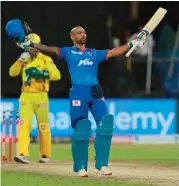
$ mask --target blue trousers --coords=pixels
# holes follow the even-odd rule
[[[100,121],[103,116],[107,114],[108,114],[108,110],[106,104],[104,100],[104,97],[98,98],[94,97],[93,94],[91,87],[91,86],[78,85],[74,85],[70,90],[69,96],[70,100],[70,105],[71,123],[73,129],[74,129],[77,122],[82,119],[88,119],[88,111],[92,111],[91,112],[95,120],[96,121]]]

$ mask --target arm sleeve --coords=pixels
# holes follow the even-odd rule
[[[59,71],[51,58],[49,58],[47,64],[47,70],[48,68],[50,78],[48,79],[51,81],[60,80],[61,79],[61,75],[60,71]]]
[[[67,53],[67,47],[57,47],[59,51],[58,53],[58,57],[61,59],[66,59]]]
[[[107,56],[109,51],[109,50],[96,50],[96,61],[99,63],[103,62],[109,59],[108,58]]]
[[[23,63],[21,61],[17,60],[10,68],[9,70],[9,74],[12,78],[13,77],[20,75],[23,67]]]

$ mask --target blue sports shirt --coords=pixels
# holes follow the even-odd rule
[[[68,67],[71,78],[72,84],[75,85],[93,85],[98,84],[97,72],[99,63],[104,61],[107,60],[107,56],[108,50],[99,50],[91,49],[87,48],[83,51],[77,47],[75,46],[71,47],[64,47],[58,48],[59,50],[59,57],[67,62]]]

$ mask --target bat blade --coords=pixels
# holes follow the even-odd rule
[[[153,31],[158,25],[164,17],[167,12],[167,10],[163,8],[159,7],[158,9],[152,17],[144,27],[143,30],[146,30],[150,35]],[[133,46],[135,46],[136,47],[132,47],[125,56],[127,57],[131,56],[130,55],[137,46],[137,44]]]
[[[151,34],[153,31],[158,25],[164,17],[167,12],[167,10],[163,8],[159,7],[161,8],[158,8],[158,9],[152,17],[144,27],[143,30],[146,30]]]

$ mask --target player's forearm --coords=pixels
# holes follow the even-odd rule
[[[18,76],[21,72],[23,65],[24,64],[20,61],[18,60],[10,67],[9,71],[9,75],[12,77]]]
[[[41,53],[51,56],[59,56],[59,51],[58,47],[43,45],[45,44],[34,44],[34,48],[38,49]]]
[[[128,44],[124,44],[126,45],[123,45],[119,47],[113,48],[113,49],[109,51],[108,56],[108,58],[112,57],[116,57],[121,55],[128,51],[129,49],[129,48]]]

